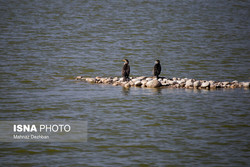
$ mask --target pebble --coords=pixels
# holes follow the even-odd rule
[[[132,81],[129,82],[130,86],[134,86],[136,84]]]
[[[146,87],[146,84],[142,84],[141,86],[142,88]]]
[[[249,88],[250,83],[248,82],[242,82],[243,87],[245,88]]]
[[[157,80],[154,80],[147,82],[146,85],[148,88],[156,88],[161,86],[161,83]]]
[[[145,80],[142,80],[141,83],[147,85],[145,84],[149,81]]]
[[[186,81],[185,87],[188,88],[193,87],[194,84],[193,83],[191,79],[190,79]]]
[[[182,82],[180,83],[186,83],[187,79],[186,78],[184,79],[179,80]]]
[[[198,89],[203,88],[207,89],[228,88],[234,89],[235,88],[250,88],[250,82],[239,82],[235,80],[231,82],[225,81],[227,82],[220,82],[209,80],[210,81],[203,80],[199,80],[184,78],[183,79],[174,77],[173,79],[161,78],[157,80],[157,78],[143,76],[139,77],[130,77],[130,81],[127,81],[123,82],[123,78],[115,77],[107,77],[103,78],[101,77],[89,78],[85,78],[82,76],[78,76],[74,79],[79,80],[84,80],[90,83],[111,84],[114,86],[116,86],[120,85],[126,88],[128,88],[132,86],[141,87],[155,88],[159,87],[182,88],[194,88]]]
[[[176,88],[180,88],[181,87],[180,84],[176,84],[175,86]]]
[[[127,82],[124,86],[125,88],[129,88],[130,86],[129,82],[128,84]]]
[[[168,86],[170,85],[164,82],[161,82],[161,85],[164,86]]]
[[[136,78],[131,80],[133,81],[131,82],[136,82],[141,80]]]
[[[105,79],[103,83],[108,84],[110,84],[114,81],[111,79],[106,79],[106,81]]]
[[[234,84],[233,84],[229,87],[231,88],[233,88],[231,89],[238,87]]]
[[[157,80],[160,82],[163,80],[161,78]]]
[[[224,86],[229,84],[229,82],[222,82]]]
[[[201,84],[201,88],[206,88],[210,86],[210,82],[206,81],[205,81]]]
[[[200,81],[196,81],[193,83],[193,87],[196,88],[200,87],[201,86],[201,82]]]
[[[164,80],[162,81],[166,83],[168,80],[169,79],[162,79]]]
[[[141,86],[142,85],[141,81],[137,81],[137,83],[136,81],[134,85],[137,86]]]
[[[210,85],[212,85],[216,82],[214,81],[210,81],[212,80],[209,81]]]
[[[123,78],[120,78],[119,81],[122,82],[123,82]]]
[[[182,80],[180,80],[175,81],[179,84],[183,83],[180,81]]]
[[[119,82],[115,82],[111,85],[116,86],[120,85],[117,83]]]
[[[224,87],[222,83],[223,82],[219,82],[216,84],[216,88],[223,88]]]
[[[86,81],[90,83],[95,83],[96,79],[94,78],[86,78]]]
[[[74,79],[77,80],[81,80],[82,78],[82,76],[78,76]]]
[[[216,84],[214,83],[210,83],[210,88],[212,89],[216,89]]]
[[[119,79],[120,78],[117,77],[113,78],[113,82],[119,81]]]
[[[140,80],[144,80],[148,77],[144,76],[140,76],[142,77],[138,77],[136,78]]]
[[[177,81],[176,80],[172,81],[170,80],[167,82],[171,85],[173,85],[177,84]]]
[[[102,78],[97,76],[96,79],[99,80]]]

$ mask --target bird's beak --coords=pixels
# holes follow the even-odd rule
[[[121,60],[124,61],[125,61],[125,59]]]

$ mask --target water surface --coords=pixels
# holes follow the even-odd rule
[[[120,76],[123,57],[131,61],[131,76],[151,76],[155,58],[161,60],[162,70],[161,76],[226,81],[249,81],[250,61],[249,57],[250,53],[250,39],[249,1],[162,1],[158,0],[152,1],[141,0],[127,1],[36,1],[23,0],[19,1],[0,1],[0,57],[0,102],[1,120],[72,120],[81,120],[88,121],[88,142],[84,143],[0,143],[0,166],[13,166],[19,164],[26,166],[42,166],[46,165],[57,166],[163,166],[171,165],[176,166],[249,166],[250,136],[249,132],[250,108],[249,101],[250,97],[249,89],[192,90],[180,89],[151,89],[133,88],[127,89],[105,85],[91,84],[75,81],[74,77],[78,75],[89,76]]]

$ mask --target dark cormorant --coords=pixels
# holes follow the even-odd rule
[[[123,81],[129,81],[129,77],[130,71],[129,61],[127,59],[123,59],[124,63],[125,62],[122,69],[122,73]]]
[[[153,75],[157,77],[157,79],[158,79],[161,72],[161,65],[159,60],[156,60],[155,63],[153,71]]]

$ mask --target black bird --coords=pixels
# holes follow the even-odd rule
[[[156,60],[155,63],[153,71],[153,75],[157,77],[157,79],[158,79],[161,72],[161,65],[159,60]]]
[[[125,62],[122,69],[122,73],[123,81],[129,81],[129,77],[130,71],[129,61],[127,59],[123,59],[124,63]]]

